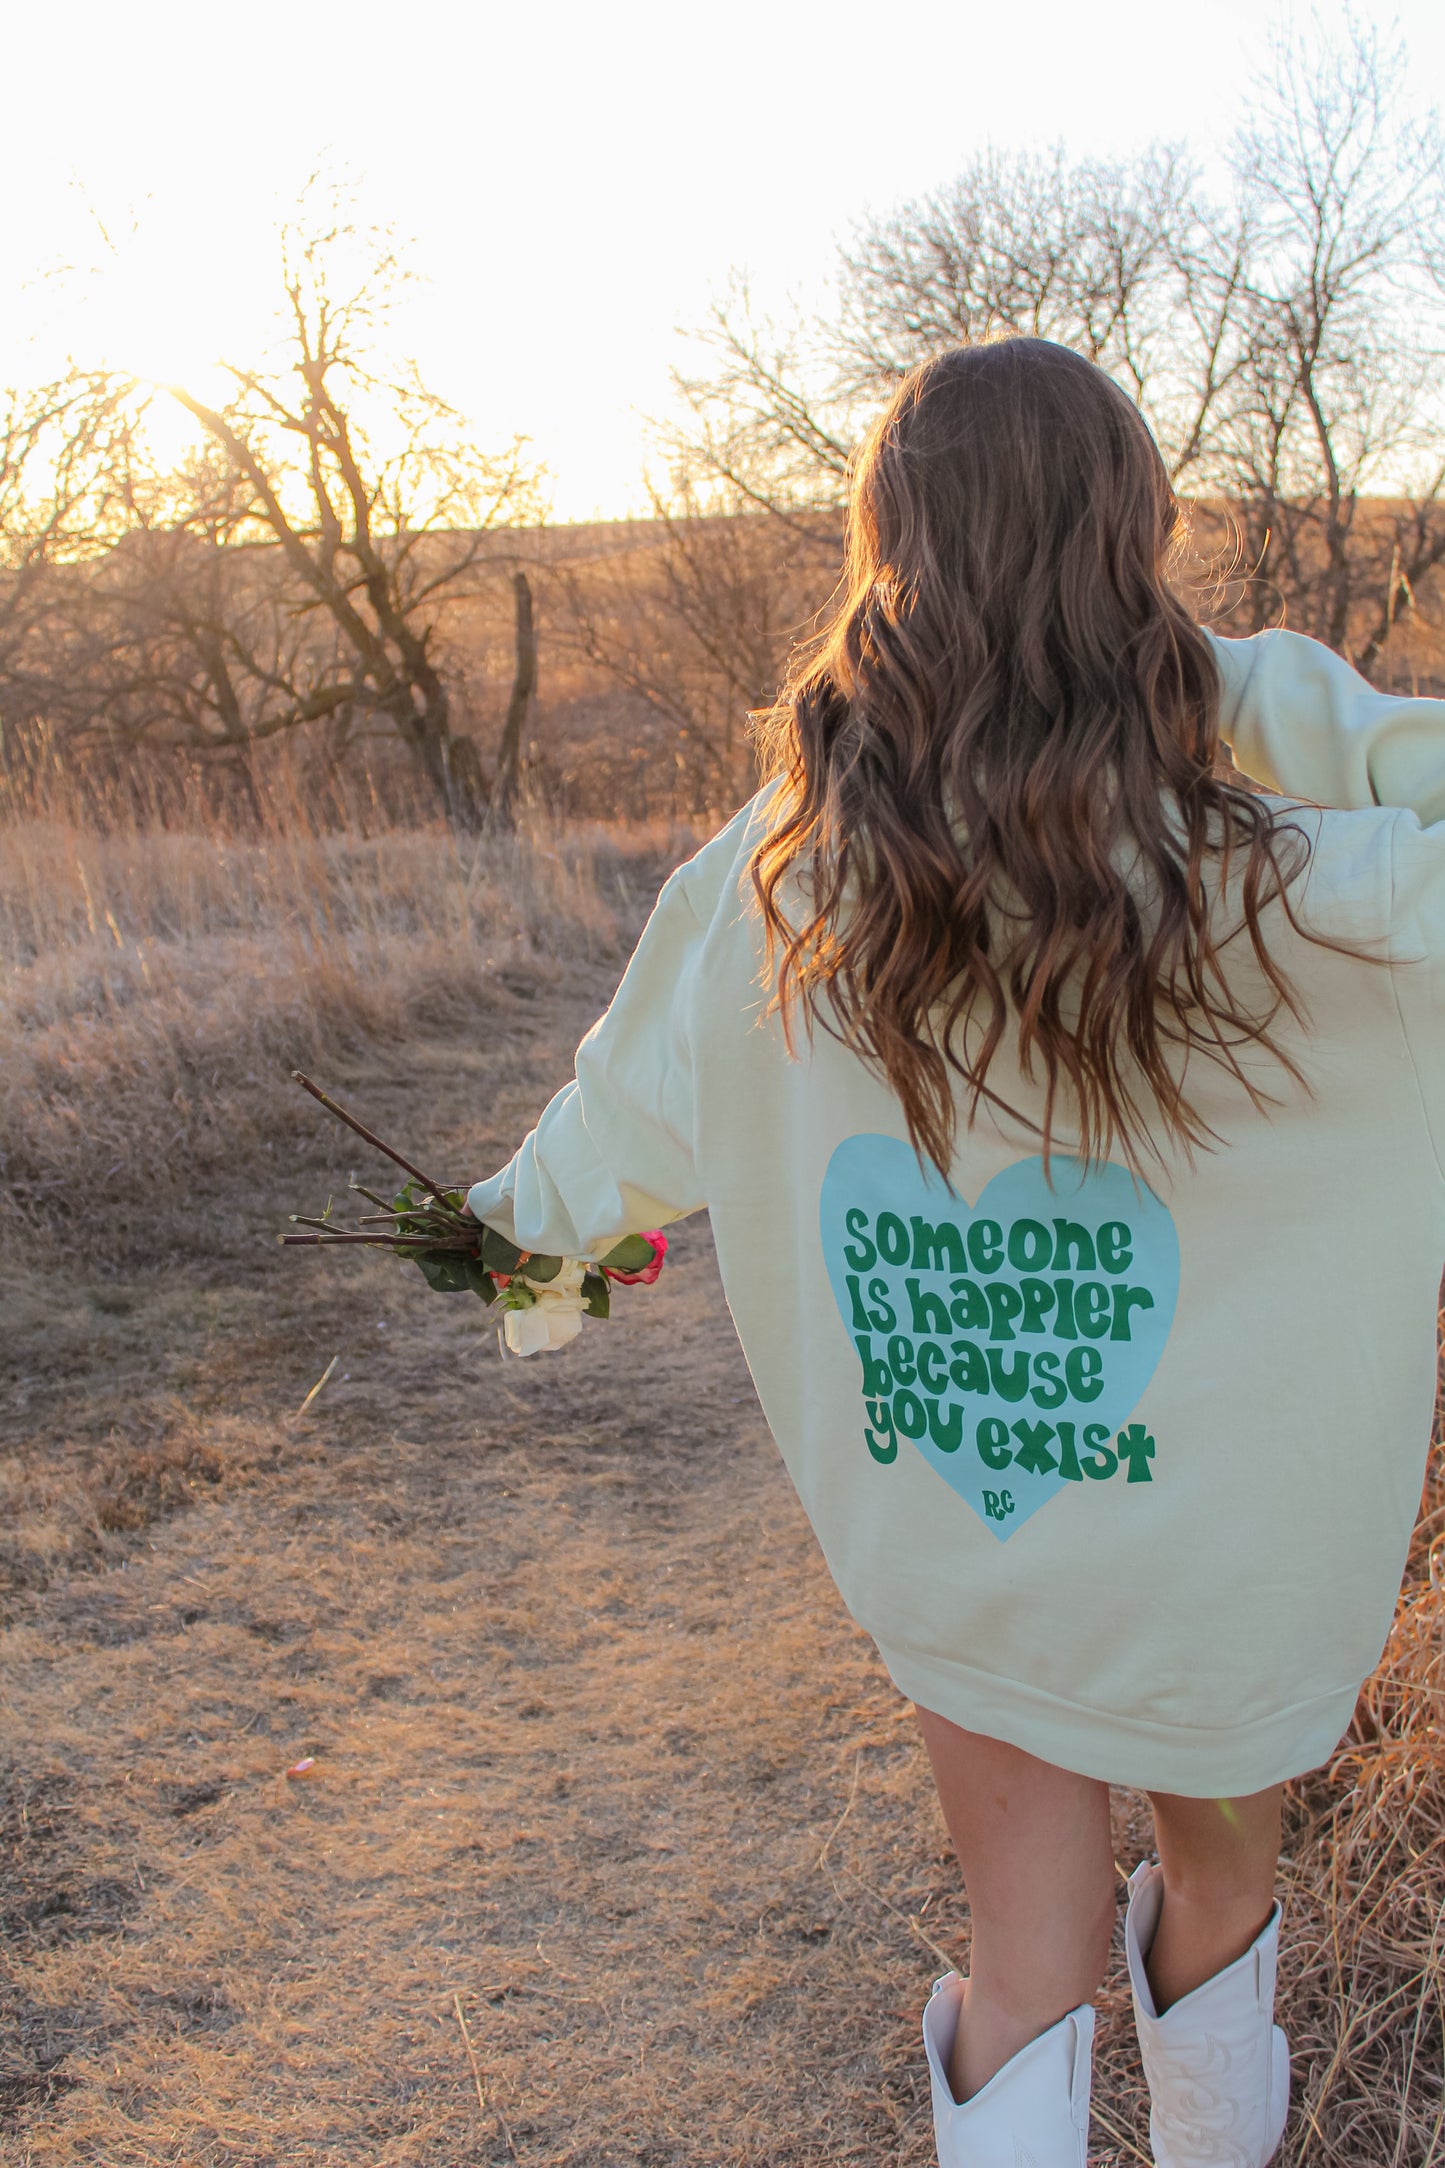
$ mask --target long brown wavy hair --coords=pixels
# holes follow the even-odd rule
[[[754,720],[765,773],[782,780],[750,868],[767,933],[766,979],[791,1044],[798,1009],[858,1051],[897,1093],[915,1149],[949,1175],[961,1095],[971,1124],[982,1100],[1009,1104],[987,1081],[1012,1016],[1023,1075],[1043,1078],[1043,1150],[1064,1118],[1086,1161],[1120,1151],[1131,1166],[1218,1141],[1184,1089],[1191,1055],[1224,1065],[1258,1107],[1270,1098],[1240,1052],[1263,1047],[1296,1079],[1301,1073],[1270,1027],[1300,1007],[1265,943],[1261,914],[1277,898],[1299,931],[1290,892],[1310,854],[1305,832],[1232,776],[1219,757],[1218,676],[1207,641],[1168,581],[1183,532],[1181,509],[1149,430],[1127,397],[1095,366],[1048,340],[1016,338],[941,354],[906,377],[859,451],[852,480],[844,577],[828,631],[794,668],[774,708]],[[1257,968],[1249,1000],[1230,991],[1221,949],[1243,932]],[[1240,909],[1231,933],[1220,932],[1212,900],[1233,876]]]

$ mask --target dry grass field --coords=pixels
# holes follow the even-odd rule
[[[279,794],[258,831],[235,835],[197,817],[160,836],[30,821],[0,835],[0,1923],[0,2160],[17,2168],[631,2168],[921,2168],[933,2156],[916,2021],[932,1973],[967,1956],[967,1917],[910,1716],[839,1606],[765,1432],[722,1302],[705,1221],[685,1224],[657,1289],[621,1291],[615,1318],[556,1359],[504,1365],[470,1297],[439,1298],[385,1260],[277,1251],[285,1211],[317,1207],[367,1160],[285,1077],[298,1061],[457,1178],[490,1170],[517,1141],[605,999],[657,879],[688,844],[680,832],[579,830],[458,844],[438,828],[320,834]],[[1445,2012],[1439,1948],[1445,1881],[1443,1471],[1437,1454],[1395,1636],[1336,1768],[1299,1787],[1290,1812],[1284,2020],[1296,2044],[1297,2101],[1284,2162],[1394,2168],[1445,2161]],[[1117,1964],[1104,2009],[1093,2160],[1116,2167],[1147,2159],[1145,2112]],[[1137,1800],[1118,1796],[1120,1867],[1144,1848]]]

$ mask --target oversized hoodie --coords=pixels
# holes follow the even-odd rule
[[[1310,941],[1271,905],[1265,935],[1304,1012],[1275,1026],[1302,1079],[1255,1050],[1246,1065],[1273,1103],[1262,1111],[1215,1065],[1192,1063],[1187,1090],[1220,1141],[1189,1159],[1168,1149],[1144,1182],[1116,1163],[1086,1171],[1057,1132],[1050,1180],[1038,1152],[1039,1091],[1001,1057],[989,1081],[1019,1112],[961,1119],[950,1183],[918,1164],[895,1096],[859,1058],[821,1030],[789,1055],[761,984],[760,929],[746,871],[767,807],[756,799],[667,882],[610,1008],[579,1047],[575,1072],[505,1169],[469,1192],[475,1214],[536,1251],[596,1256],[617,1238],[707,1207],[727,1299],[769,1423],[841,1592],[904,1694],[957,1723],[1105,1781],[1198,1796],[1243,1795],[1316,1765],[1336,1746],[1387,1633],[1420,1492],[1435,1390],[1437,1301],[1445,1247],[1445,702],[1379,695],[1328,649],[1285,631],[1214,645],[1223,683],[1221,728],[1242,768],[1290,803],[1311,847],[1294,906]],[[1250,993],[1248,941],[1237,941],[1239,986]]]

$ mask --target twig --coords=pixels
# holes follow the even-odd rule
[[[861,1768],[861,1748],[855,1758],[855,1766],[849,1795],[845,1806],[833,1825],[815,1861],[815,1869],[822,1869],[833,1840],[851,1811],[856,1798]]]
[[[339,1353],[332,1357],[322,1374],[306,1395],[296,1413],[297,1420],[305,1413],[332,1375],[340,1359]]]
[[[838,1871],[884,1907],[894,1918],[902,1922],[926,1948],[950,1970],[954,1969],[953,1960],[947,1952],[931,1938],[923,1928],[920,1917],[904,1913],[879,1890],[846,1867],[839,1867]],[[833,1869],[826,1870],[831,1874]]]
[[[453,2005],[473,2077],[480,2110],[484,2118],[488,2112],[488,2105],[480,2069],[462,2007],[460,1993],[454,1993]],[[514,2160],[519,2158],[509,2125],[500,2107],[495,2106],[492,2110],[510,2156]]]
[[[342,1107],[323,1090],[300,1071],[292,1071],[293,1079],[332,1114],[372,1146],[421,1183],[432,1194],[439,1197],[445,1195],[443,1187],[384,1142],[358,1119]]]
[[[280,1236],[277,1241],[286,1246],[325,1246],[348,1243],[390,1247],[415,1247],[422,1243],[427,1248],[447,1246],[419,1236],[406,1237],[346,1230]],[[459,1241],[455,1246],[460,1252],[463,1246]]]
[[[1090,2103],[1090,2112],[1093,2120],[1099,2124],[1117,2144],[1122,2145],[1133,2159],[1145,2164],[1145,2168],[1150,2168],[1150,2156],[1139,2149],[1128,2136],[1101,2111],[1095,2101]]]
[[[365,1185],[352,1178],[349,1183],[350,1189],[388,1212],[393,1212],[397,1209],[385,1198]]]
[[[453,2006],[472,2073],[480,2111],[484,2115],[488,2112],[483,2081],[463,2011],[459,1993],[454,1993]]]

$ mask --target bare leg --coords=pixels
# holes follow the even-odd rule
[[[972,1916],[971,1970],[948,2076],[957,2101],[976,2093],[1019,2051],[1079,2004],[1093,1999],[1107,1964],[1115,1915],[1115,1877],[1106,1785],[1063,1771],[1012,1746],[962,1729],[922,1708],[917,1711],[949,1832],[962,1872]]]
[[[1214,1800],[1150,1793],[1165,1891],[1159,1924],[1145,1965],[1158,2014],[1243,1955],[1268,1921],[1273,1906],[1280,1839],[1282,1786],[1246,1798]]]

